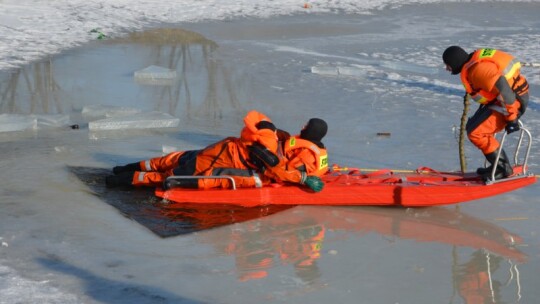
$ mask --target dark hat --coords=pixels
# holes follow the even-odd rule
[[[449,46],[444,52],[442,56],[444,63],[450,67],[452,75],[456,75],[460,73],[462,68],[469,58],[469,54],[459,46]]]
[[[258,130],[267,129],[269,129],[273,131],[276,131],[276,129],[275,125],[271,122],[264,120],[259,122],[255,125]]]
[[[306,125],[301,131],[300,138],[316,142],[320,142],[327,132],[328,127],[326,122],[324,120],[317,118],[311,118]]]

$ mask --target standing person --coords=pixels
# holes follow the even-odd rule
[[[180,151],[171,153],[167,155],[112,168],[114,174],[105,178],[107,187],[126,186],[156,186],[209,189],[214,188],[231,188],[231,182],[226,178],[220,179],[208,178],[178,179],[165,182],[167,177],[172,175],[191,176],[218,176],[225,175],[233,177],[235,184],[239,187],[261,187],[272,182],[262,174],[268,167],[276,167],[280,161],[277,155],[278,141],[276,133],[276,128],[269,118],[263,114],[255,111],[250,111],[244,119],[245,126],[242,130],[240,138],[229,137],[200,150]],[[316,177],[308,177],[297,182],[305,185],[316,191],[320,191],[322,187],[322,181]]]
[[[490,177],[494,165],[496,164],[495,179],[505,178],[513,174],[513,170],[505,151],[501,150],[499,161],[495,164],[500,143],[495,139],[495,134],[505,129],[508,134],[519,130],[519,119],[525,112],[529,97],[527,80],[520,72],[521,64],[511,55],[502,51],[488,48],[476,50],[469,54],[459,46],[450,46],[443,52],[442,59],[446,65],[446,69],[454,75],[461,74],[461,80],[467,93],[472,99],[480,104],[479,108],[468,121],[466,127],[468,138],[484,155],[490,165],[486,168],[478,168],[477,173],[486,179]]]

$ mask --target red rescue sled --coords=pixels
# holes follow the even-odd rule
[[[514,174],[507,178],[495,180],[495,169],[486,183],[477,173],[440,172],[424,167],[408,172],[394,172],[388,168],[367,174],[363,174],[359,169],[352,169],[340,168],[335,165],[331,172],[321,177],[325,184],[323,191],[315,193],[306,188],[295,185],[285,185],[277,184],[260,188],[250,188],[236,189],[232,177],[217,176],[213,178],[229,178],[235,189],[225,189],[204,190],[173,188],[166,191],[157,189],[155,194],[163,199],[178,203],[206,203],[229,204],[247,207],[266,205],[326,205],[339,206],[350,205],[391,206],[420,207],[453,204],[490,197],[518,189],[536,183],[536,176],[527,171],[527,163],[532,143],[532,136],[520,121],[521,130],[517,141],[513,164]],[[525,149],[525,154],[521,163],[517,160],[524,138],[527,142]],[[504,132],[500,142],[500,146],[495,163],[499,162],[499,155],[508,133]],[[194,178],[192,177],[171,176],[170,179],[179,178]]]
[[[323,191],[315,193],[304,187],[278,184],[260,188],[223,189],[203,190],[175,188],[164,191],[160,189],[156,189],[156,196],[175,203],[228,204],[250,207],[264,205],[343,205],[397,206],[412,207],[435,206],[459,203],[493,196],[515,190],[535,183],[536,179],[535,175],[524,172],[523,166],[515,166],[513,176],[500,180],[486,182],[475,173],[438,172],[429,168],[420,168],[415,171],[400,173],[385,169],[363,175],[359,170],[335,170],[321,177],[325,184]]]

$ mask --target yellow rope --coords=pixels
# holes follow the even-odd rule
[[[527,220],[530,218],[526,217],[509,217],[507,218],[496,218],[493,220],[500,221],[506,221],[523,220]]]
[[[409,170],[391,169],[387,169],[393,172],[402,173],[416,173],[416,170]],[[362,168],[361,168],[358,170],[369,172],[373,172],[381,170],[381,169]],[[537,178],[540,178],[540,175],[533,175]],[[339,169],[345,170],[349,169],[345,167],[346,168],[341,168]]]

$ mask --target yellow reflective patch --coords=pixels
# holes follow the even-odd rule
[[[483,96],[482,96],[478,94],[479,95],[475,95],[473,98],[474,101],[480,104],[486,104],[490,101],[488,99]]]
[[[496,52],[496,50],[495,49],[487,48],[485,49],[481,49],[480,52],[479,58],[493,57]]]
[[[512,79],[515,74],[519,71],[521,67],[521,63],[519,61],[512,66],[510,70],[505,76],[506,79],[508,80]]]
[[[296,143],[296,141],[295,137],[290,137],[289,144],[292,148],[293,145],[294,147]]]
[[[328,167],[328,157],[327,155],[320,157],[319,169],[322,169]]]

